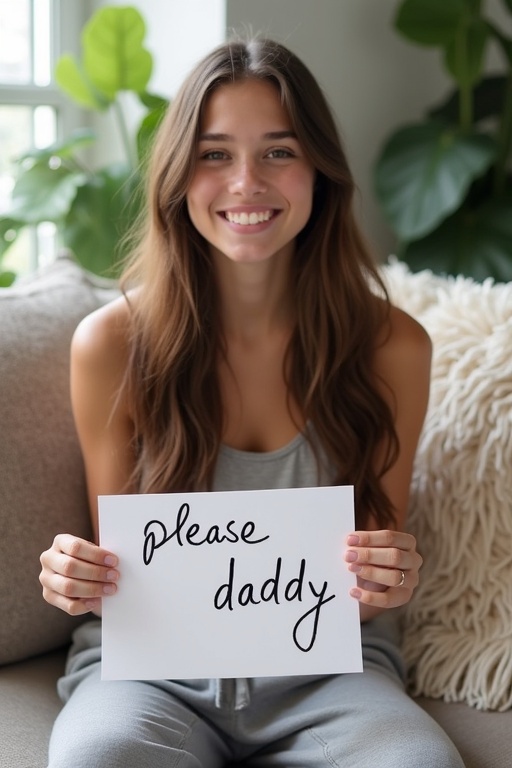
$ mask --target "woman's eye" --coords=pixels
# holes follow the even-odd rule
[[[217,150],[213,150],[205,152],[201,156],[201,160],[221,160],[226,158],[228,156],[223,151]]]
[[[267,156],[272,159],[285,159],[293,157],[293,153],[289,150],[284,148],[277,148],[270,151]]]

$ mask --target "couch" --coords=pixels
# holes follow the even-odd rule
[[[445,728],[457,746],[468,768],[509,768],[512,763],[512,580],[511,576],[512,526],[511,470],[512,462],[512,294],[510,286],[478,285],[463,279],[445,279],[426,273],[412,275],[398,262],[383,268],[393,300],[423,320],[440,351],[433,370],[433,397],[416,463],[411,504],[411,527],[422,534],[425,580],[403,617],[405,650],[409,665],[411,694]],[[83,469],[68,398],[68,353],[71,334],[82,317],[118,294],[113,284],[86,273],[67,255],[38,273],[0,292],[0,768],[44,768],[50,730],[60,707],[56,687],[73,630],[83,619],[70,617],[43,602],[38,578],[39,556],[59,531],[90,537]],[[486,388],[494,393],[482,412],[465,408],[465,399]],[[461,341],[469,332],[467,364],[460,366]],[[453,319],[455,295],[470,295]],[[459,457],[477,452],[477,463],[465,466]],[[464,492],[462,476],[469,471],[474,487]],[[481,595],[489,582],[491,597],[478,603],[473,594]],[[455,513],[445,515],[446,507],[435,502],[437,492]],[[464,413],[468,420],[469,446],[465,445]],[[453,516],[455,530],[449,536],[445,530]],[[463,520],[471,520],[468,540]],[[477,442],[484,431],[484,445]],[[470,571],[476,558],[478,570]],[[441,329],[449,329],[447,341]],[[476,368],[480,377],[470,378]],[[463,497],[462,509],[455,503]]]

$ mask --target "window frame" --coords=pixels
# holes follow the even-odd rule
[[[53,74],[56,62],[65,51],[79,55],[81,29],[89,16],[87,0],[50,0],[51,22],[50,26],[51,42],[51,65],[52,79],[48,85],[40,86],[33,84],[10,84],[0,81],[0,104],[5,105],[36,107],[40,105],[46,105],[54,107],[57,111],[57,126],[58,138],[62,138],[79,125],[83,125],[83,112],[75,105],[60,91],[53,78]]]
[[[88,124],[88,118],[85,112],[72,102],[58,87],[54,78],[55,65],[59,57],[64,53],[71,53],[78,56],[80,52],[80,37],[83,26],[90,14],[90,0],[50,0],[50,65],[51,79],[49,84],[42,85],[18,83],[12,84],[0,80],[0,105],[5,106],[20,106],[34,109],[39,106],[49,106],[55,110],[56,118],[56,140],[60,141],[76,129]],[[33,268],[39,267],[35,228],[31,228],[30,236],[31,244],[30,262]],[[32,7],[37,0],[31,0]],[[31,149],[33,145],[26,148]]]

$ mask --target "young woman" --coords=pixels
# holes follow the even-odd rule
[[[94,531],[97,535],[97,495],[102,494],[299,487],[345,483],[355,485],[357,525],[339,562],[357,574],[358,585],[351,593],[359,602],[363,637],[363,674],[218,680],[100,682],[100,633],[97,618],[76,631],[66,675],[58,684],[65,705],[54,727],[50,748],[50,768],[218,767],[237,760],[248,766],[323,766],[415,768],[462,768],[462,761],[442,730],[405,695],[399,653],[381,614],[408,602],[417,584],[421,561],[414,538],[403,531],[413,459],[427,404],[431,348],[427,334],[413,319],[390,305],[352,214],[353,182],[331,113],[313,76],[291,52],[272,41],[224,44],[204,59],[188,77],[161,127],[150,166],[147,219],[124,278],[125,295],[82,321],[72,343],[72,404],[85,463]],[[64,533],[41,555],[44,599],[71,614],[101,613],[101,601],[114,593],[122,572],[114,552]]]

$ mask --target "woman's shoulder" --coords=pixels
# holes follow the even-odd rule
[[[398,353],[402,351],[410,352],[414,350],[419,354],[431,354],[431,340],[426,330],[419,322],[406,312],[391,304],[389,315],[389,330],[388,343],[394,351]]]
[[[106,363],[118,362],[122,359],[126,359],[129,348],[131,310],[128,296],[122,295],[90,313],[81,320],[74,333],[72,341],[72,356],[88,360],[89,362]]]
[[[429,376],[432,351],[432,342],[425,328],[416,320],[404,311],[395,306],[391,305],[389,309],[388,319],[381,333],[376,352],[376,361],[378,372],[387,379],[396,377],[400,372],[407,371],[412,375],[416,372],[418,376]]]

